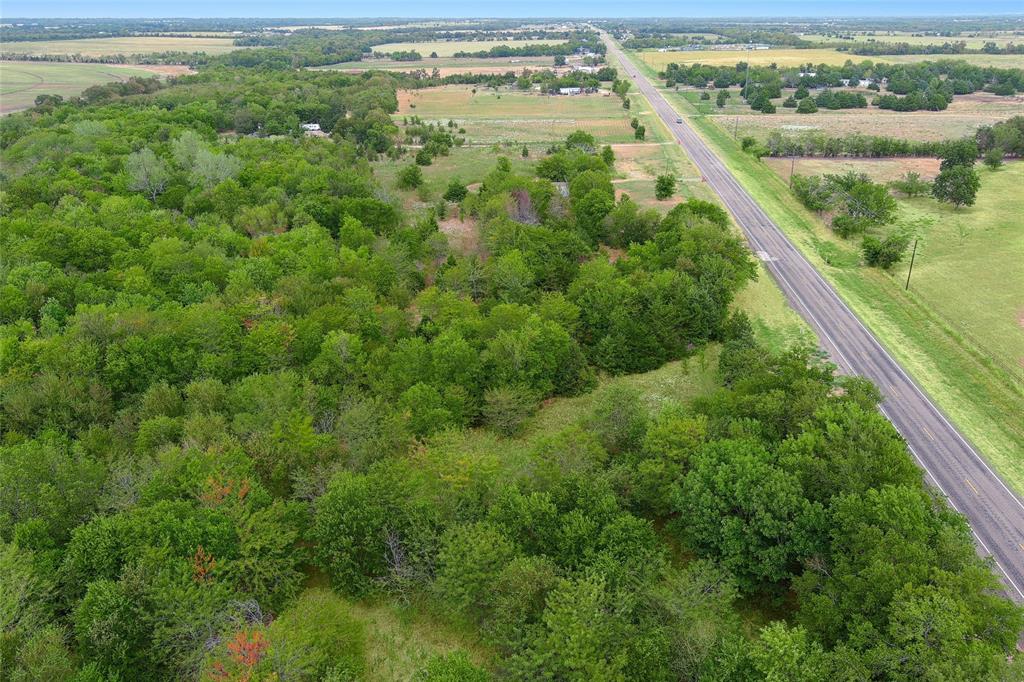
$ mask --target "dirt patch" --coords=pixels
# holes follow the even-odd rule
[[[397,90],[396,92],[399,108],[398,107],[399,112],[407,112],[410,108],[410,104],[415,102],[418,93],[416,91],[408,90]]]
[[[462,221],[456,216],[439,222],[439,230],[447,236],[450,246],[461,254],[466,255],[479,252],[480,245],[478,225],[476,220],[470,217]]]

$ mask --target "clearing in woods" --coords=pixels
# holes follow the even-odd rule
[[[77,95],[89,87],[114,81],[125,81],[132,77],[151,77],[159,75],[175,75],[188,72],[189,68],[182,66],[134,66],[86,63],[24,62],[0,61],[0,114],[6,114],[33,106],[36,97],[42,94],[60,95],[67,98]]]
[[[600,93],[581,95],[545,95],[538,92],[522,92],[504,88],[497,91],[469,86],[446,86],[399,92],[398,118],[414,115],[428,121],[454,121],[466,130],[470,142],[487,144],[511,141],[522,143],[558,142],[577,129],[587,130],[603,143],[621,143],[633,141],[635,131],[629,126],[630,118],[617,97]]]

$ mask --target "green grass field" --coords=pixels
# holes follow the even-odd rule
[[[99,64],[52,63],[46,62],[16,62],[0,61],[0,113],[7,113],[33,106],[35,98],[42,94],[56,94],[66,98],[77,95],[90,86],[116,81],[122,81],[134,76],[151,78],[155,73],[140,67],[127,67]]]
[[[544,45],[557,44],[565,41],[553,40],[533,40],[501,41],[497,40],[487,41],[465,41],[438,41],[390,43],[373,46],[374,52],[418,51],[424,58],[436,52],[439,57],[450,57],[459,52],[471,52],[486,51],[497,46],[521,47],[531,45]]]
[[[818,64],[841,65],[850,60],[857,62],[868,60],[879,62],[906,63],[935,60],[949,57],[944,55],[912,55],[860,56],[829,48],[798,49],[794,48],[773,48],[765,50],[713,50],[661,52],[648,50],[631,52],[632,56],[657,70],[662,70],[669,63],[685,64],[732,65],[744,60],[755,66],[766,66],[774,63],[780,67],[792,67],[807,63]],[[988,66],[1024,68],[1024,55],[963,54],[954,57],[981,66]]]
[[[138,36],[128,37],[41,41],[7,42],[0,51],[7,54],[32,55],[71,55],[78,54],[89,57],[139,54],[170,51],[195,52],[204,52],[208,54],[220,54],[243,48],[234,47],[232,37]]]
[[[503,89],[497,92],[478,88],[474,95],[470,86],[446,86],[406,92],[400,95],[400,109],[397,116],[416,115],[427,120],[445,121],[452,119],[465,128],[470,142],[488,144],[506,141],[535,143],[560,141],[575,129],[585,129],[606,144],[633,141],[633,131],[617,97],[594,94],[571,96],[553,96]]]

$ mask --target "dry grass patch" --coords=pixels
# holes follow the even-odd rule
[[[450,246],[461,254],[465,255],[480,253],[480,238],[477,220],[469,216],[462,219],[457,215],[439,222],[439,230],[446,235]]]
[[[898,179],[906,173],[911,171],[920,174],[924,179],[931,180],[939,173],[940,160],[933,158],[874,158],[870,159],[850,158],[796,158],[795,163],[789,158],[767,158],[763,161],[785,181],[789,180],[791,168],[799,175],[841,174],[850,171],[867,174],[875,182],[887,182]]]

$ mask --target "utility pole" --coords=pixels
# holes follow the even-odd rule
[[[918,242],[918,239],[915,238],[914,246],[913,247],[912,256],[909,267],[908,272],[907,278],[905,286],[905,291],[909,289],[909,284],[912,271],[916,254],[916,250]]]
[[[795,154],[791,158],[791,167],[789,175],[789,188],[792,189],[792,180],[795,168]]]

